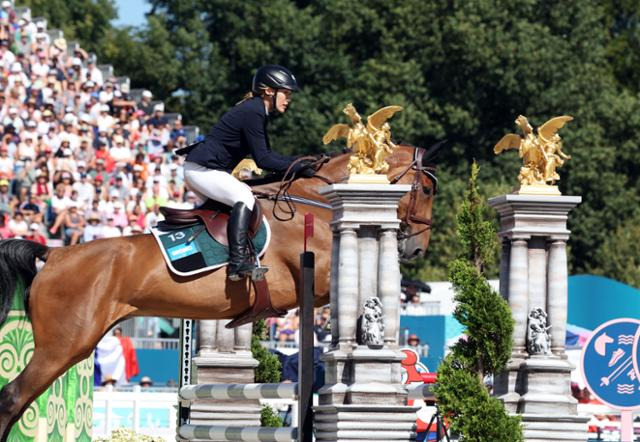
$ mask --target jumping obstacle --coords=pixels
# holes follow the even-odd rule
[[[432,396],[430,387],[401,385],[401,363],[405,356],[398,346],[400,284],[398,241],[400,222],[398,218],[398,201],[411,190],[411,185],[361,184],[333,184],[318,190],[330,203],[333,213],[331,224],[333,230],[330,291],[332,340],[329,350],[321,356],[326,368],[324,385],[318,392],[319,404],[311,409],[313,333],[313,268],[308,261],[312,255],[302,254],[301,328],[298,395],[300,416],[298,429],[193,425],[189,421],[189,400],[181,399],[178,437],[183,440],[204,439],[252,441],[311,441],[312,433],[317,441],[408,441],[417,439],[416,412],[419,407],[407,405],[407,400]],[[190,382],[191,340],[192,327],[187,324],[182,357],[181,398],[192,398],[234,395],[252,397],[279,391],[279,387],[235,387],[211,385],[200,388],[185,388]]]
[[[300,309],[298,383],[250,384],[191,384],[192,369],[191,364],[193,347],[193,320],[183,320],[181,330],[181,345],[180,380],[177,439],[186,441],[193,440],[240,441],[311,442],[313,429],[312,400],[313,370],[303,369],[313,366],[313,350],[314,344],[313,327],[314,282],[315,257],[312,252],[303,252],[301,256],[301,278],[299,300]],[[195,425],[190,423],[190,404],[201,399],[214,400],[298,399],[298,427],[285,427],[281,428],[222,425]]]

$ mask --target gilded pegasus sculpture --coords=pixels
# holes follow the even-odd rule
[[[341,138],[347,138],[347,147],[353,151],[348,167],[349,173],[359,175],[385,175],[389,167],[385,160],[396,146],[391,139],[391,129],[387,121],[397,112],[404,109],[400,106],[387,106],[380,109],[368,116],[366,126],[352,103],[348,103],[343,111],[351,119],[351,124],[334,124],[323,137],[323,143],[327,144],[334,140]]]
[[[547,186],[551,193],[559,193],[556,188],[552,187],[560,178],[556,170],[564,164],[571,157],[563,152],[561,139],[557,133],[566,123],[574,119],[570,116],[559,116],[550,119],[537,129],[537,136],[534,132],[526,117],[519,115],[515,122],[523,132],[523,136],[513,133],[505,135],[494,147],[494,153],[499,154],[506,150],[518,149],[519,155],[523,160],[523,165],[518,176],[521,185],[525,191],[520,193],[527,193],[525,188]]]

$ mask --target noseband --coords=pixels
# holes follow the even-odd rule
[[[411,185],[409,205],[401,221],[401,231],[398,235],[398,239],[405,240],[411,237],[416,236],[431,228],[432,223],[432,219],[424,217],[419,215],[417,206],[418,192],[422,189],[421,180],[421,174],[425,174],[433,183],[432,193],[435,195],[437,188],[437,179],[434,173],[434,168],[423,165],[422,160],[426,150],[422,148],[416,148],[414,152],[414,156],[413,160],[409,166],[391,181],[391,184],[395,184],[407,174],[411,170],[415,170],[413,181]],[[417,232],[409,234],[404,233],[410,222],[417,224],[425,225],[425,227]]]

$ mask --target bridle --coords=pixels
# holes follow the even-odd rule
[[[426,150],[417,146],[414,151],[413,161],[398,175],[390,183],[395,184],[407,174],[411,170],[415,171],[414,177],[411,186],[409,204],[401,221],[401,228],[398,234],[398,240],[404,240],[419,235],[424,232],[431,229],[432,219],[424,217],[418,214],[417,202],[418,198],[418,192],[422,191],[421,178],[422,174],[426,175],[433,184],[432,195],[435,195],[437,188],[437,178],[435,175],[435,167],[431,166],[424,166],[422,160]],[[425,225],[424,228],[416,232],[409,234],[405,233],[408,229],[410,222]]]

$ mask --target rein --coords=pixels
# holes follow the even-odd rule
[[[330,157],[323,155],[319,157],[313,156],[303,156],[294,160],[287,169],[275,194],[265,193],[267,192],[254,191],[256,197],[269,200],[274,201],[272,212],[274,218],[280,221],[288,221],[294,218],[296,210],[294,203],[300,203],[322,208],[331,209],[330,205],[302,197],[289,195],[289,190],[291,186],[296,178],[295,173],[293,170],[298,164],[304,161],[309,162],[309,167],[312,167],[316,172],[320,170],[324,164],[330,160]],[[320,175],[314,175],[314,178],[318,178],[328,184],[334,184],[331,180]],[[283,218],[278,214],[278,210],[286,215]]]
[[[419,235],[432,227],[432,219],[420,216],[417,209],[418,193],[421,189],[421,175],[425,174],[433,182],[433,195],[437,190],[437,178],[434,173],[436,167],[424,166],[421,162],[426,151],[422,148],[416,148],[412,162],[394,178],[389,183],[396,184],[411,170],[416,171],[411,186],[409,204],[401,221],[401,228],[397,239],[404,240]],[[274,202],[272,212],[274,217],[280,221],[290,221],[295,215],[296,210],[294,203],[299,203],[327,209],[332,207],[328,204],[302,197],[289,195],[289,190],[296,177],[292,171],[299,162],[311,160],[310,166],[319,171],[330,158],[326,156],[303,156],[293,161],[285,173],[275,194],[265,192],[253,191],[257,198],[266,199]],[[421,224],[425,227],[416,232],[408,234],[404,233],[409,223]],[[328,184],[333,184],[332,181],[320,175],[313,175]],[[278,215],[278,211],[285,213],[284,217]]]

